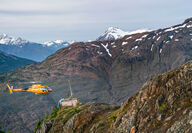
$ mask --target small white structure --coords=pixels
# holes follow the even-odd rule
[[[60,99],[58,103],[57,108],[64,107],[62,108],[67,107],[72,107],[77,106],[78,103],[79,105],[79,100],[78,102],[77,98],[72,98],[73,96],[71,85],[69,80],[68,82],[69,82],[70,91],[71,95],[69,98],[65,99],[64,98]]]
[[[79,103],[77,99],[75,98],[71,98],[67,99],[62,99],[60,102],[60,106],[63,107],[73,107],[77,105]]]

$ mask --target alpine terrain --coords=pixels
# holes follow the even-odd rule
[[[129,132],[131,128],[135,126],[135,130],[139,131],[143,128],[146,132],[150,132],[147,128],[150,124],[154,127],[148,128],[154,131],[168,131],[175,123],[168,124],[165,119],[171,116],[170,120],[174,119],[173,123],[181,119],[186,119],[179,116],[183,113],[186,115],[190,114],[187,110],[186,113],[182,112],[189,107],[186,103],[189,103],[191,91],[190,85],[186,84],[190,79],[190,65],[185,69],[180,68],[179,71],[182,71],[181,75],[175,70],[173,75],[166,74],[149,80],[153,76],[159,73],[163,73],[182,65],[192,59],[192,17],[180,24],[163,29],[126,35],[120,39],[112,40],[101,40],[90,42],[76,42],[65,48],[60,49],[41,62],[21,67],[11,72],[5,73],[0,75],[0,123],[6,131],[19,132],[33,132],[34,126],[38,119],[38,117],[42,117],[49,112],[53,106],[57,103],[60,98],[68,98],[70,93],[68,83],[70,79],[74,95],[81,103],[90,102],[100,102],[109,104],[119,104],[131,97],[133,97],[124,103],[121,108],[115,116],[111,118],[113,121],[110,127],[115,127],[118,132]],[[24,87],[23,82],[40,81],[54,90],[48,95],[41,96],[32,94],[15,93],[10,95],[5,85],[8,82],[16,88]],[[68,123],[69,127],[72,125],[78,128],[77,131],[80,131],[80,126],[85,127],[84,123],[80,122],[73,123],[76,118],[80,119],[89,118],[93,121],[91,114],[86,116],[79,117],[75,115],[73,119]],[[101,104],[101,114],[105,114],[111,109],[111,113],[119,107],[110,105],[103,108],[105,105]],[[157,97],[160,101],[154,108],[151,103],[156,102]],[[66,120],[59,119],[58,122],[65,124]],[[144,85],[140,92],[137,92],[148,79],[149,81]],[[81,108],[85,109],[91,106],[86,104]],[[172,96],[173,100],[168,102],[168,98]],[[171,107],[171,103],[176,99],[177,101]],[[91,130],[91,126],[85,129],[87,131]],[[93,130],[94,131],[98,129],[97,125]],[[180,84],[185,84],[181,89]],[[179,98],[179,94],[185,94]],[[97,114],[93,114],[97,119]],[[188,99],[179,99],[184,97]],[[166,125],[163,129],[162,125]],[[181,105],[185,106],[182,109]],[[158,119],[161,119],[160,124]],[[59,129],[57,131],[63,131]]]

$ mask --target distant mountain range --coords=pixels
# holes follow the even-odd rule
[[[62,40],[49,41],[47,42],[41,43],[31,42],[26,40],[19,37],[17,38],[9,36],[6,34],[1,34],[0,37],[0,50],[6,53],[14,55],[20,57],[25,58],[36,61],[40,62],[47,58],[48,56],[52,54],[58,50],[62,48],[67,47],[73,43],[75,42],[69,42]],[[100,36],[95,40],[100,41],[104,41],[115,40],[123,38],[125,35],[129,35],[133,34],[146,32],[150,30],[141,29],[143,30],[138,30],[130,32],[126,32],[118,28],[110,27],[105,31],[105,33]]]
[[[25,65],[34,63],[34,61],[22,58],[17,57],[12,55],[7,54],[1,51],[0,52],[0,73],[5,72],[7,72],[19,67]]]
[[[20,57],[25,58],[36,61],[41,61],[48,57],[48,56],[52,54],[56,51],[61,48],[66,47],[70,45],[70,43],[65,41],[59,40],[54,41],[46,42],[42,44],[28,41],[21,38],[20,37],[18,38],[11,37],[5,34],[1,34],[3,35],[0,35],[0,50],[9,54],[11,54]]]

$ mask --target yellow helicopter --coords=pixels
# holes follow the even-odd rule
[[[37,94],[43,94],[47,93],[52,92],[52,89],[47,86],[44,86],[40,84],[33,84],[31,87],[23,89],[13,89],[13,86],[10,87],[8,83],[7,86],[9,90],[11,95],[13,92],[13,91],[18,92],[31,92]]]

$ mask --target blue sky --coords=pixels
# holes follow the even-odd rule
[[[94,40],[101,34],[109,27],[111,26],[120,28],[126,31],[131,31],[144,28],[151,29],[157,29],[162,28],[181,23],[186,19],[192,16],[192,7],[191,9],[192,1],[190,0],[0,0],[0,33],[5,33],[17,37],[21,37],[31,41],[37,42],[41,42],[60,39],[63,40],[74,40],[79,41]]]

